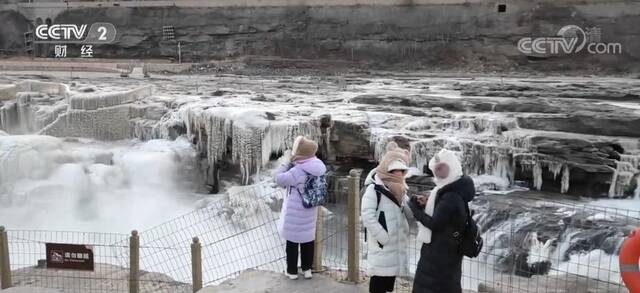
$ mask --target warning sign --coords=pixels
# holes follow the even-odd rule
[[[46,243],[47,263],[47,268],[94,271],[94,254],[91,246],[84,245],[52,243]]]

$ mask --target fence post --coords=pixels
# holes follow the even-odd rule
[[[324,219],[323,212],[323,207],[318,207],[317,212],[316,231],[315,236],[314,251],[313,268],[315,272],[320,272],[323,270],[322,255],[322,247]]]
[[[129,288],[129,293],[138,293],[139,291],[139,248],[140,250],[138,230],[133,230],[131,234],[130,241],[130,265]]]
[[[6,289],[12,287],[11,273],[9,253],[8,240],[7,233],[4,226],[0,226],[0,285],[0,289]]]
[[[359,283],[359,249],[360,241],[359,232],[360,200],[360,171],[353,169],[349,172],[348,187],[348,265],[348,281],[355,283]]]
[[[191,246],[191,254],[192,270],[192,274],[193,292],[195,293],[199,291],[203,287],[202,274],[202,265],[201,248],[201,244],[199,241],[198,237],[194,237]]]

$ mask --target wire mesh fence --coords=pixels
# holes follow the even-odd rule
[[[484,233],[485,247],[481,256],[476,259],[465,259],[463,272],[468,286],[490,291],[507,292],[627,292],[621,280],[617,254],[624,239],[634,227],[640,226],[640,212],[613,208],[599,207],[556,200],[535,198],[521,195],[514,195],[507,199],[491,196],[480,197],[475,205],[476,217]]]
[[[281,263],[277,262],[284,257],[284,243],[277,234],[278,201],[282,199],[282,190],[267,184],[233,188],[229,192],[228,198],[210,204],[202,208],[145,231],[141,232],[140,263],[141,269],[162,274],[174,280],[174,286],[170,288],[153,288],[145,292],[179,292],[191,290],[192,264],[190,245],[196,236],[201,244],[203,274],[202,278],[205,285],[218,283],[234,276],[247,268],[259,268],[276,270]]]
[[[628,292],[622,283],[617,262],[617,255],[623,240],[633,228],[640,225],[640,212],[606,207],[538,195],[512,194],[478,196],[471,206],[486,243],[480,256],[474,259],[464,258],[462,285],[465,290],[483,292]],[[140,292],[192,292],[192,245],[196,236],[201,247],[202,284],[216,285],[250,268],[281,272],[285,271],[285,243],[277,231],[280,210],[286,191],[264,181],[258,184],[230,189],[226,198],[208,204],[204,207],[139,233]],[[129,264],[129,235],[117,234],[39,231],[9,231],[8,236],[14,285],[63,289],[67,292],[128,292]],[[347,176],[329,175],[329,196],[319,215],[317,247],[321,252],[322,272],[342,282],[347,279],[349,252],[349,228],[348,215],[351,211],[347,205],[350,194]],[[92,245],[95,254],[96,270],[92,272],[54,270],[39,268],[38,263],[45,255],[44,244],[54,242]],[[410,220],[407,273],[396,281],[396,292],[411,292],[414,273],[418,263],[422,244],[416,241],[417,224]],[[356,237],[361,282],[367,282],[367,246],[364,228],[360,226]],[[411,186],[412,192],[426,192],[429,186]]]
[[[37,287],[63,289],[67,292],[127,292],[129,275],[128,266],[128,259],[124,258],[122,252],[128,248],[125,244],[129,236],[125,234],[101,233],[90,233],[59,231],[23,231],[8,230],[7,235],[10,254],[12,277],[14,286],[29,287]],[[45,243],[57,243],[78,244],[90,246],[93,251],[93,256],[96,264],[93,271],[66,270],[46,268],[44,261],[46,258]]]
[[[349,193],[348,192],[348,177],[344,176],[332,176],[328,176],[329,196],[318,219],[321,228],[319,249],[322,249],[322,258],[323,272],[335,279],[342,280],[346,279],[346,275],[348,259],[348,236],[347,205]]]
[[[640,225],[640,211],[594,206],[587,202],[582,203],[573,199],[566,200],[527,193],[505,195],[479,195],[470,206],[475,212],[474,216],[480,227],[486,244],[478,258],[464,258],[462,273],[462,287],[467,290],[483,292],[628,292],[621,279],[617,255],[623,240],[636,227]],[[413,225],[409,243],[409,281],[413,277],[420,255],[421,243],[416,242],[416,229]],[[397,284],[397,292],[410,292],[411,286],[407,286],[403,280]]]

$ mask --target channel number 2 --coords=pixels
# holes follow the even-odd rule
[[[102,41],[106,41],[107,39],[107,28],[103,26],[99,26],[101,27],[98,27],[98,31],[100,35],[99,34],[98,40]]]

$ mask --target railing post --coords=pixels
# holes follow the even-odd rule
[[[139,293],[139,268],[140,270],[139,261],[139,250],[140,248],[138,230],[133,230],[131,234],[130,241],[130,265],[129,288],[129,293]]]
[[[0,226],[0,289],[6,289],[12,287],[11,273],[9,253],[8,240],[7,233],[4,226]]]
[[[192,274],[193,292],[195,293],[199,291],[203,287],[202,274],[202,265],[201,248],[201,244],[198,238],[194,236],[191,246],[191,254],[192,270]]]
[[[313,270],[316,272],[320,272],[323,270],[322,255],[322,246],[324,222],[324,217],[323,208],[319,207],[317,210],[317,215],[316,228],[314,248]]]
[[[355,283],[359,283],[359,251],[360,239],[359,235],[360,197],[359,195],[360,191],[360,171],[353,169],[350,172],[348,182],[348,212],[347,210],[348,218],[348,281]]]

